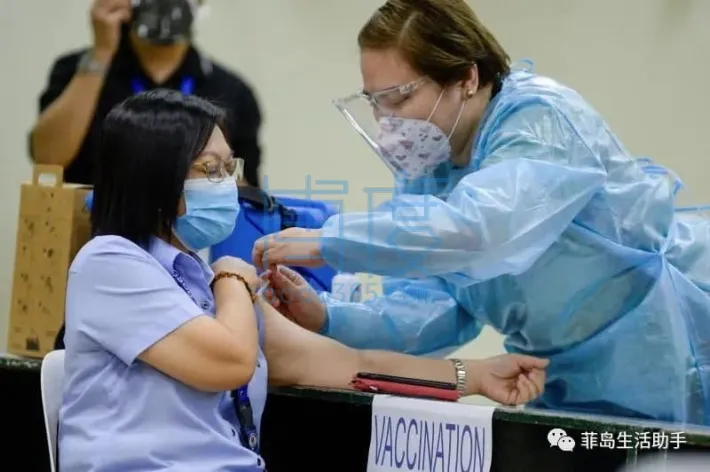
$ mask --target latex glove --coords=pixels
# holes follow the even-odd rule
[[[264,299],[283,315],[302,327],[314,332],[320,332],[324,325],[326,317],[325,307],[315,291],[305,279],[295,271],[283,266],[271,268],[272,269],[262,274],[262,278],[270,284],[264,291]]]
[[[262,270],[271,267],[284,264],[292,266],[311,267],[321,267],[324,263],[320,251],[321,230],[298,228],[289,228],[263,237],[255,242],[252,253],[252,259],[255,266]]]

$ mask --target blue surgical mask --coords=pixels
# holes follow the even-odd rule
[[[173,228],[173,233],[182,244],[190,250],[196,252],[212,246],[224,240],[232,234],[240,208],[238,200],[238,188],[236,182],[233,178],[226,178],[220,183],[212,182],[206,179],[186,179],[183,191],[186,209],[185,214],[177,218]]]

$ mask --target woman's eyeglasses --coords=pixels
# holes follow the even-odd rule
[[[219,159],[214,161],[198,163],[193,165],[193,168],[205,174],[205,175],[210,182],[219,183],[223,181],[227,178],[233,176],[236,180],[240,180],[243,176],[244,160],[241,158],[235,158],[233,157],[226,161]]]

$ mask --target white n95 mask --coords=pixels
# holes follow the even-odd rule
[[[394,174],[409,180],[421,177],[431,172],[437,167],[451,158],[450,138],[457,126],[463,110],[463,102],[451,131],[448,136],[437,126],[430,121],[442,98],[445,90],[442,90],[427,120],[384,116],[375,121],[371,99],[363,93],[358,93],[345,99],[337,100],[334,103],[356,130],[375,151]]]
[[[409,179],[415,179],[431,172],[442,163],[448,161],[451,156],[451,146],[448,138],[441,129],[428,121],[390,117],[384,117],[379,120],[380,126],[380,132],[375,141],[379,148],[378,153],[387,166],[396,174],[400,174]]]

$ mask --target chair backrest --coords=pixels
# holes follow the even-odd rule
[[[44,419],[48,446],[52,472],[56,472],[58,468],[57,461],[57,439],[59,412],[62,401],[62,396],[64,376],[64,366],[65,350],[55,350],[47,354],[44,358],[41,367],[41,396],[43,405]]]

